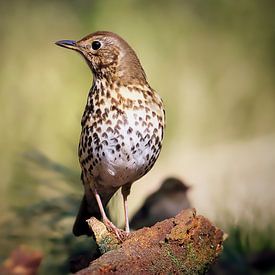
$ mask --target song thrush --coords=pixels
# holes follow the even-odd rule
[[[93,83],[89,93],[86,107],[81,121],[82,129],[79,146],[79,158],[82,171],[82,177],[85,193],[72,232],[77,236],[85,234],[90,235],[91,233],[85,220],[92,216],[101,217],[107,228],[114,231],[121,238],[124,232],[119,229],[108,219],[104,209],[108,202],[117,190],[121,187],[124,204],[125,226],[125,231],[129,233],[129,226],[127,200],[132,183],[146,174],[153,166],[161,151],[164,130],[165,116],[163,105],[161,98],[148,84],[145,73],[135,52],[121,37],[111,32],[101,31],[90,34],[78,41],[64,40],[56,42],[56,45],[77,51],[82,55],[93,73]]]

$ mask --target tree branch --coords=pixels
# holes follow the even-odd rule
[[[99,258],[90,263],[90,266],[78,272],[79,275],[90,274],[157,274],[166,274],[170,273],[183,274],[203,274],[214,261],[222,251],[223,236],[223,232],[210,223],[204,216],[196,215],[195,209],[187,209],[178,214],[176,217],[165,220],[156,224],[150,228],[143,228],[130,234],[130,236],[122,243],[119,242],[114,234],[107,231],[106,227],[99,221],[93,218],[88,221],[88,222],[96,237],[96,240],[100,250],[103,255]]]

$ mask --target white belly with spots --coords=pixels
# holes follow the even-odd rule
[[[127,123],[120,126],[119,133],[111,133],[108,139],[108,145],[103,142],[104,146],[103,146],[101,154],[104,152],[100,162],[97,166],[94,172],[101,180],[103,184],[115,186],[120,186],[130,182],[134,182],[150,170],[155,161],[156,160],[160,150],[160,136],[157,140],[156,133],[161,136],[162,129],[158,129],[158,123],[156,118],[156,122],[148,127],[148,123],[141,123],[145,121],[145,117],[142,117],[142,112],[135,112],[135,117],[132,111],[127,111]]]
[[[91,173],[92,177],[99,181],[103,185],[121,186],[128,183],[136,181],[150,170],[158,157],[161,147],[161,138],[163,129],[159,127],[159,123],[157,118],[150,119],[150,125],[146,120],[145,112],[128,110],[125,114],[127,118],[127,122],[118,125],[120,127],[115,127],[117,122],[112,123],[115,125],[101,125],[101,134],[97,133],[99,141],[93,138],[91,145],[93,149],[93,156],[89,162],[85,165],[87,170]],[[93,137],[93,131],[89,134]],[[112,117],[112,113],[110,113],[110,117]],[[94,163],[91,167],[90,163]]]
[[[136,181],[150,170],[154,164],[160,152],[163,135],[164,117],[160,98],[152,98],[152,93],[147,95],[139,90],[129,90],[125,88],[120,88],[120,93],[114,91],[110,91],[111,97],[96,89],[92,91],[89,104],[95,108],[88,112],[84,113],[83,121],[84,121],[79,150],[80,161],[84,174],[103,185],[119,186]],[[151,91],[149,87],[146,88]]]

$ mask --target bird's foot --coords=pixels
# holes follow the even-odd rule
[[[118,240],[120,240],[122,242],[129,236],[129,232],[124,231],[116,227],[109,219],[105,219],[104,221],[103,219],[103,222],[107,228],[108,230],[108,231],[112,232],[117,236]]]

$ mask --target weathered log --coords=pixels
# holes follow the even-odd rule
[[[102,254],[102,256],[90,263],[90,266],[78,272],[79,275],[90,274],[171,274],[203,274],[215,260],[222,251],[223,236],[223,232],[210,223],[210,221],[200,215],[196,215],[195,209],[187,209],[178,214],[176,217],[165,220],[156,224],[150,228],[143,228],[130,234],[130,236],[121,244],[114,234],[107,231],[106,227],[102,223],[95,219],[90,219],[89,224],[95,234],[97,243]]]

